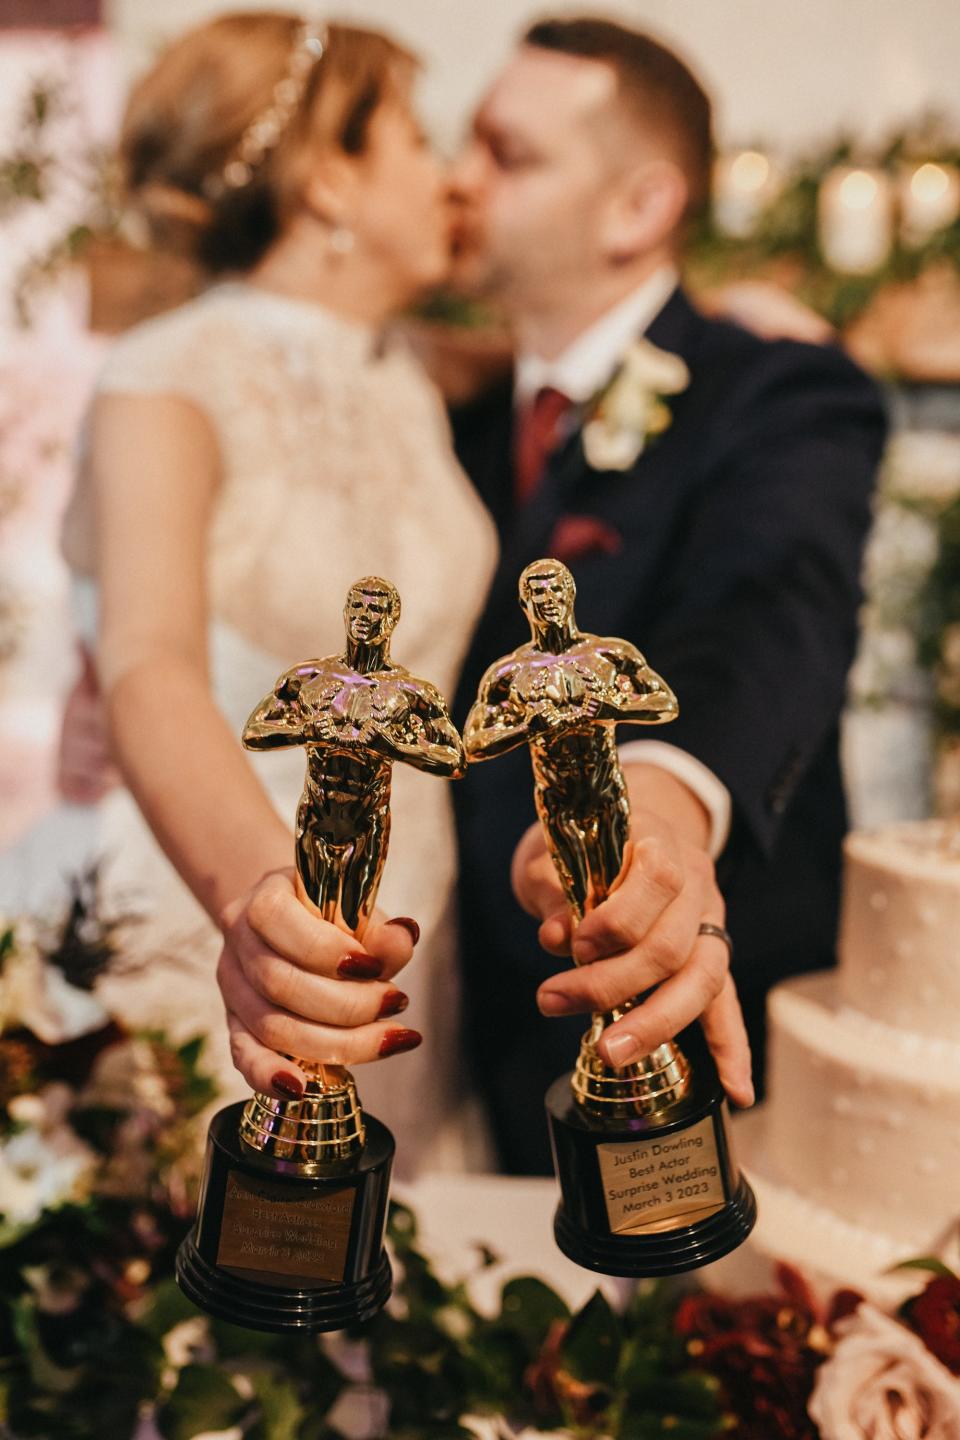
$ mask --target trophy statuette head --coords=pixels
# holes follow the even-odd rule
[[[391,583],[378,577],[369,576],[361,579],[350,586],[343,611],[347,640],[356,645],[377,645],[388,642],[400,618],[401,606],[399,593]]]
[[[549,558],[534,562],[526,567],[520,576],[519,587],[520,603],[535,635],[541,627],[550,626],[572,627],[574,623],[574,606],[576,588],[572,572],[561,562]]]
[[[630,837],[630,800],[616,745],[616,727],[628,724],[662,724],[675,718],[678,708],[673,691],[630,641],[580,631],[574,616],[576,586],[569,568],[552,557],[528,564],[519,579],[519,602],[530,624],[531,639],[488,667],[464,729],[465,748],[470,762],[488,760],[526,743],[532,763],[535,804],[549,852],[575,924],[607,898],[621,880]],[[574,1089],[586,1107],[601,1113],[617,1110],[636,1114],[661,1105],[665,1091],[673,1099],[683,1090],[685,1065],[667,1045],[628,1072],[614,1072],[600,1060],[596,1047],[605,1026],[620,1017],[620,1010],[595,1016],[583,1048]]]

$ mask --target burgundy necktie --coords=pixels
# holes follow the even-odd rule
[[[548,457],[556,449],[562,438],[562,422],[572,403],[569,397],[552,387],[543,387],[519,413],[515,433],[515,495],[517,503],[522,505],[531,499],[540,484]]]

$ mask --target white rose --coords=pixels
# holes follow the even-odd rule
[[[23,1026],[45,1044],[57,1045],[102,1028],[110,1020],[107,1012],[92,994],[69,984],[60,968],[48,963],[34,945],[22,942],[18,936],[16,948],[7,958],[0,980],[0,1030]]]
[[[670,423],[670,412],[659,397],[679,393],[689,385],[690,375],[684,360],[641,339],[631,345],[618,372],[600,399],[593,418],[583,428],[583,445],[586,458],[592,469],[623,470],[630,468],[644,450],[647,438],[664,430]]]
[[[687,366],[681,357],[661,349],[644,338],[634,341],[624,358],[624,376],[629,378],[630,383],[657,394],[677,394],[686,389],[690,381],[690,374]]]
[[[72,1200],[80,1200],[87,1192],[96,1160],[94,1152],[59,1117],[63,1112],[63,1086],[51,1086],[37,1095],[17,1097],[9,1106],[12,1117],[22,1124],[30,1114],[31,1126],[15,1133],[0,1146],[0,1208],[7,1223],[15,1226],[32,1224],[47,1209],[54,1209]]]
[[[583,446],[586,459],[592,469],[603,470],[625,470],[630,468],[642,452],[645,444],[644,432],[613,426],[601,418],[586,423],[583,432]]]
[[[573,1440],[572,1433],[567,1430],[563,1431],[547,1432],[525,1428],[519,1431],[502,1420],[479,1416],[465,1415],[460,1418],[460,1423],[466,1428],[479,1440]]]
[[[206,1361],[213,1358],[208,1321],[205,1316],[198,1315],[180,1322],[163,1336],[162,1343],[165,1357],[169,1364],[179,1369],[200,1359]]]
[[[960,1382],[932,1355],[913,1332],[866,1303],[838,1328],[842,1336],[831,1358],[819,1368],[807,1411],[821,1431],[822,1440],[960,1440]]]
[[[50,1045],[60,1044],[98,1030],[105,1026],[111,1017],[93,994],[70,984],[57,966],[45,964],[42,993],[37,996],[37,1004],[22,1016],[23,1023],[44,1043]]]

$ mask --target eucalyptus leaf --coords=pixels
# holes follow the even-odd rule
[[[638,1409],[650,1411],[685,1419],[718,1423],[722,1410],[719,1385],[713,1376],[690,1372],[684,1375],[672,1377],[664,1373],[641,1393],[635,1392],[634,1401]]]
[[[418,1230],[416,1217],[412,1209],[398,1201],[391,1199],[388,1212],[387,1233],[390,1240],[400,1252],[415,1242]]]
[[[919,1257],[898,1263],[890,1267],[886,1273],[894,1273],[898,1271],[914,1269],[931,1273],[935,1275],[953,1278],[958,1278],[955,1272],[943,1262],[935,1257]]]
[[[617,1440],[713,1440],[717,1437],[731,1434],[719,1416],[714,1421],[690,1419],[671,1414],[659,1414],[653,1411],[636,1411],[626,1413],[621,1417],[616,1432]],[[775,1436],[771,1433],[769,1440],[775,1440]]]
[[[156,1414],[156,1427],[165,1440],[192,1440],[200,1433],[226,1429],[236,1424],[249,1406],[249,1402],[242,1399],[223,1371],[211,1365],[188,1365],[180,1371],[176,1387]]]
[[[198,1034],[179,1046],[176,1052],[181,1061],[186,1067],[191,1069],[198,1063],[206,1043],[205,1038],[202,1034]]]
[[[620,1322],[602,1293],[598,1289],[588,1302],[573,1318],[561,1347],[562,1362],[572,1375],[582,1381],[612,1387],[616,1373],[623,1335]]]
[[[56,1362],[48,1353],[43,1343],[39,1330],[36,1300],[31,1295],[15,1302],[11,1308],[12,1326],[15,1338],[24,1353],[32,1382],[37,1389],[60,1396],[68,1395],[80,1382],[83,1374],[82,1366],[65,1366]]]
[[[223,1362],[275,1362],[295,1370],[305,1347],[309,1345],[307,1337],[271,1333],[252,1330],[212,1317],[209,1323],[211,1336],[217,1356]]]
[[[390,1440],[476,1440],[475,1432],[455,1422],[438,1422],[418,1425],[414,1428],[402,1426],[398,1428],[391,1426]]]
[[[173,1276],[167,1276],[158,1282],[153,1290],[149,1304],[140,1321],[142,1328],[149,1334],[160,1340],[177,1325],[187,1320],[196,1318],[199,1313],[196,1306],[182,1293]]]
[[[253,1387],[260,1409],[260,1414],[250,1429],[245,1432],[245,1440],[299,1440],[301,1424],[308,1412],[302,1403],[295,1380],[291,1377],[263,1373],[251,1376]]]
[[[622,1346],[618,1362],[616,1381],[617,1387],[629,1395],[636,1394],[657,1383],[664,1373],[660,1348],[638,1338],[630,1338]]]
[[[510,1279],[504,1286],[501,1295],[501,1322],[514,1330],[538,1348],[545,1340],[552,1323],[570,1320],[571,1310],[558,1294],[540,1279],[529,1275]]]

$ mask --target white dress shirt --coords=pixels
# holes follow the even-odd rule
[[[674,267],[665,264],[585,330],[558,356],[549,361],[533,353],[520,354],[516,363],[514,397],[516,404],[524,405],[545,385],[557,389],[580,406],[593,397],[613,376],[630,342],[645,332],[676,287],[679,277]],[[681,748],[659,740],[638,739],[619,747],[622,762],[654,765],[674,775],[703,803],[710,820],[709,851],[714,860],[721,853],[729,834],[733,804],[728,788],[708,767]]]

